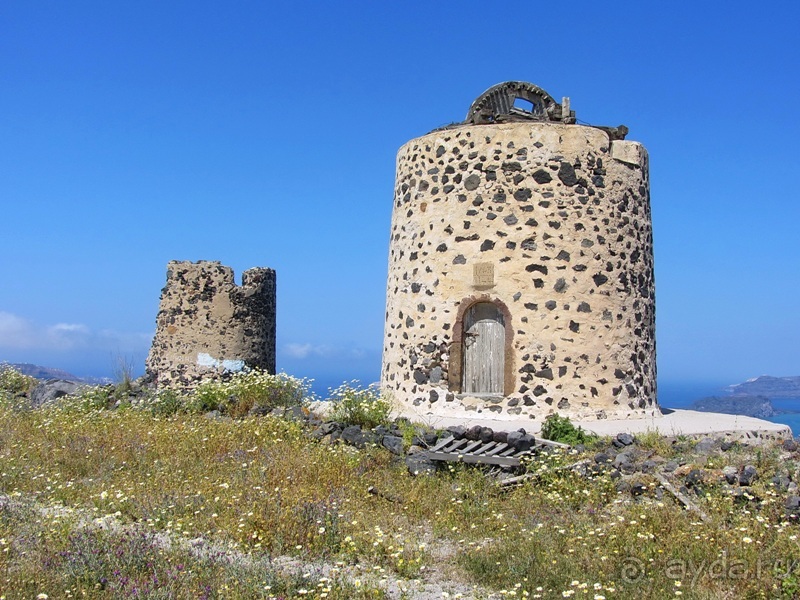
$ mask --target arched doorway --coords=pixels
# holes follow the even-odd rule
[[[470,307],[464,316],[463,325],[463,370],[462,393],[504,394],[505,352],[505,324],[503,315],[495,304],[488,302],[478,302]]]

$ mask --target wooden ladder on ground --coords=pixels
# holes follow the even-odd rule
[[[532,450],[547,446],[554,447],[569,448],[567,444],[537,438],[531,450],[521,451],[506,443],[493,441],[484,442],[479,440],[472,441],[465,438],[458,440],[451,436],[441,440],[430,450],[426,452],[428,458],[435,461],[458,462],[495,465],[507,467],[517,467],[521,464],[520,459],[533,453]]]

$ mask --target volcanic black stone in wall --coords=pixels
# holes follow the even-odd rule
[[[573,186],[578,183],[578,179],[576,175],[575,170],[573,166],[567,162],[561,161],[558,172],[558,176],[562,183],[567,186]]]
[[[425,309],[408,307],[416,322],[415,332],[389,322],[386,334],[398,340],[402,336],[411,345],[423,337],[419,331],[452,331],[452,317],[434,295],[436,285],[416,271],[430,272],[430,260],[439,254],[441,264],[433,266],[449,290],[453,281],[472,282],[471,269],[460,269],[480,251],[501,268],[497,276],[520,276],[513,264],[518,263],[530,275],[510,290],[517,311],[535,311],[541,304],[548,312],[515,314],[514,329],[517,336],[531,336],[539,327],[561,337],[558,350],[553,346],[546,362],[541,355],[532,360],[534,372],[521,373],[533,388],[546,370],[557,371],[565,396],[573,378],[566,375],[569,364],[572,376],[585,378],[603,359],[599,354],[577,356],[570,344],[581,344],[577,334],[606,336],[616,323],[624,329],[635,323],[630,336],[639,338],[630,347],[637,364],[645,364],[653,349],[651,303],[633,310],[624,303],[610,312],[604,305],[617,289],[627,296],[638,295],[647,302],[652,296],[651,232],[646,187],[621,181],[617,161],[606,172],[608,145],[565,157],[556,152],[540,154],[532,149],[543,147],[539,141],[519,149],[488,127],[480,132],[480,151],[470,139],[473,130],[456,130],[450,143],[442,142],[450,133],[428,140],[399,158],[407,173],[401,176],[399,166],[395,203],[411,202],[410,231],[406,231],[399,213],[392,232],[393,244],[405,239],[407,244],[391,251],[391,261],[408,260],[412,252],[417,261],[388,287],[433,296]],[[587,397],[608,396],[607,378],[599,377],[594,381],[574,385],[574,390],[586,390],[586,397],[576,398],[572,405],[588,407]],[[428,386],[437,385],[439,374],[433,360],[426,368],[426,384],[413,392],[422,402],[431,402]],[[640,395],[648,386],[646,375],[630,381]],[[450,203],[439,224],[434,202]],[[564,293],[560,303],[541,295],[547,288],[551,297]],[[517,375],[519,395],[529,390]],[[527,343],[515,336],[515,352]],[[463,224],[458,236],[448,222]],[[517,232],[525,230],[529,237],[521,242]],[[559,396],[547,397],[548,405],[558,401]],[[504,402],[503,408],[520,408]],[[428,189],[419,193],[422,181]]]
[[[466,190],[471,191],[476,190],[480,183],[480,176],[477,174],[472,174],[467,177],[464,181],[464,186]]]

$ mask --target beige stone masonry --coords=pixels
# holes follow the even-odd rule
[[[398,401],[427,415],[484,414],[540,420],[554,411],[585,420],[656,414],[655,303],[647,152],[640,143],[609,140],[608,134],[599,128],[551,122],[516,122],[486,125],[463,125],[431,133],[406,143],[398,153],[391,235],[381,386]],[[502,386],[502,393],[463,393],[465,367],[472,373],[483,369]],[[504,344],[479,366],[470,365],[474,343],[488,343]],[[494,309],[495,318],[472,326],[468,320],[479,302]]]
[[[613,159],[635,166],[639,165],[646,164],[647,158],[646,150],[639,142],[620,140],[616,140],[611,143],[611,155]]]
[[[241,287],[235,284],[233,270],[217,262],[201,261],[196,263],[185,261],[173,261],[168,264],[166,285],[162,290],[155,337],[146,364],[147,372],[155,379],[159,387],[190,387],[202,378],[249,367],[275,372],[275,323],[276,319],[275,288],[275,270],[263,268],[250,269],[243,273]]]

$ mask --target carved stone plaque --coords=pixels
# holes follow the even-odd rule
[[[473,285],[476,287],[486,288],[495,286],[494,275],[494,265],[491,263],[475,263],[473,267]]]

